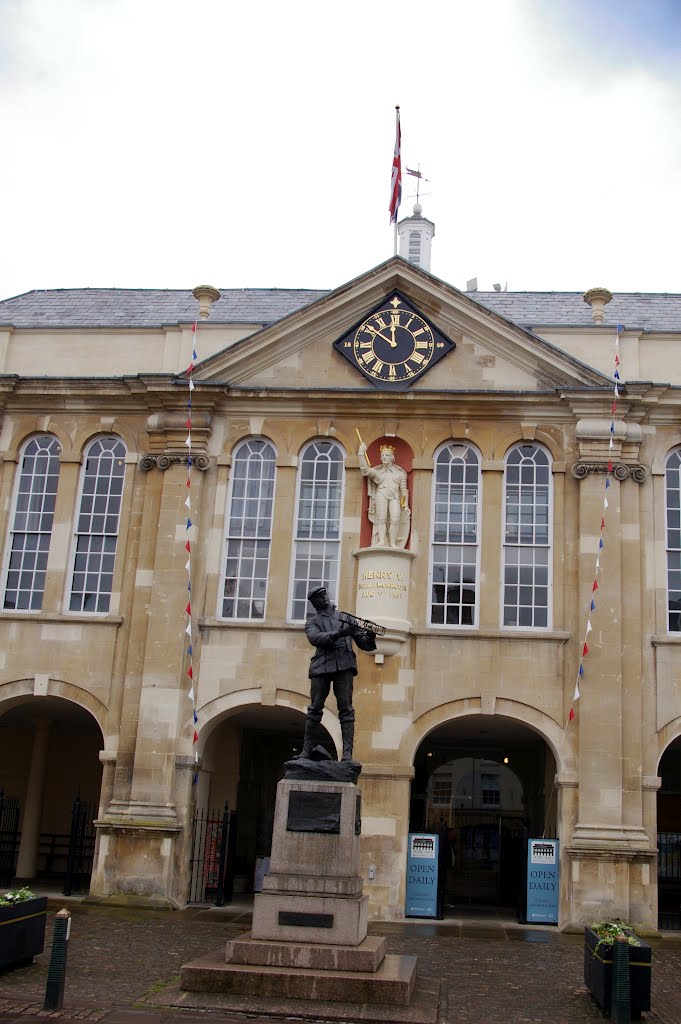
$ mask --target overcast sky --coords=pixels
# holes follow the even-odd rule
[[[584,290],[598,284],[616,291],[681,291],[681,0],[448,0],[444,2],[275,0],[0,0],[0,299],[35,288],[100,286],[190,288],[201,282],[221,287],[335,287],[389,258],[394,248],[388,209],[395,103],[401,106],[403,167],[419,165],[429,180],[422,208],[436,226],[431,271],[459,288],[475,275],[482,290],[507,281],[509,290]],[[412,213],[411,180],[405,178],[401,214]]]

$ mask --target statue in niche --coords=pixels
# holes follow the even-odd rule
[[[371,467],[366,454],[368,446],[361,441],[358,451],[360,471],[367,480],[369,502],[368,517],[373,526],[371,546],[381,547],[404,548],[408,539],[410,524],[410,514],[406,471],[395,463],[395,453],[393,445],[384,444],[380,446],[380,466]]]

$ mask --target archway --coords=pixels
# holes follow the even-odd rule
[[[506,908],[522,919],[525,906],[525,877],[527,838],[540,836],[557,837],[556,797],[553,785],[556,768],[554,756],[543,738],[521,722],[501,716],[473,715],[455,719],[434,728],[419,745],[414,760],[415,775],[411,786],[410,831],[439,832],[441,845],[440,872],[441,899],[445,913]]]
[[[657,797],[658,886],[658,925],[661,930],[681,930],[681,735],[668,745],[661,757],[658,772],[661,782]]]
[[[225,805],[237,812],[236,835],[233,841],[233,862],[229,867],[234,894],[251,892],[266,866],[266,859],[270,856],[277,782],[283,777],[283,764],[301,750],[305,727],[305,714],[292,707],[252,705],[229,710],[210,723],[211,730],[205,741],[202,755],[197,794],[197,807],[215,820],[219,819]],[[320,741],[335,758],[336,745],[322,725]],[[195,886],[190,899],[202,901]]]
[[[74,808],[78,812],[77,862],[71,861],[73,891],[87,891],[95,843],[93,821],[98,815],[102,773],[99,753],[103,746],[102,731],[91,713],[76,703],[54,696],[18,696],[0,705],[0,790],[3,794],[3,814],[0,822],[3,884],[7,884],[8,875],[40,885],[63,887],[67,872]],[[12,806],[18,810],[15,816],[10,813]]]

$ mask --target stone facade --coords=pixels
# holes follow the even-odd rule
[[[547,820],[561,840],[560,926],[569,927],[616,914],[649,931],[657,928],[657,799],[659,758],[681,734],[681,635],[667,629],[665,530],[665,459],[681,442],[681,364],[674,360],[681,315],[669,312],[665,326],[650,330],[621,319],[620,376],[614,447],[610,448],[614,320],[594,323],[587,307],[580,323],[526,326],[493,312],[495,298],[465,294],[397,258],[334,291],[294,302],[269,323],[245,312],[232,322],[215,301],[209,319],[199,322],[192,414],[192,598],[200,770],[195,783],[193,729],[186,677],[186,368],[192,349],[191,315],[153,325],[26,322],[11,301],[0,303],[1,432],[0,527],[7,552],[23,445],[33,435],[52,435],[60,442],[59,476],[41,608],[0,610],[0,789],[18,792],[22,806],[22,874],[35,872],[38,834],[68,831],[68,803],[76,789],[98,803],[92,896],[180,906],[189,898],[193,808],[250,800],[243,756],[244,733],[264,722],[273,734],[302,720],[308,701],[307,665],[311,653],[300,622],[290,622],[290,585],[299,453],[312,440],[334,440],[345,457],[337,605],[390,626],[375,656],[361,655],[355,694],[363,812],[361,863],[372,916],[391,920],[403,917],[407,838],[419,760],[432,736],[494,760],[492,749],[514,744],[534,832]],[[551,597],[546,628],[505,628],[500,615],[505,457],[516,444],[540,445],[551,459]],[[475,447],[481,466],[480,533],[476,622],[462,626],[431,625],[429,610],[434,454],[450,440]],[[225,521],[235,447],[246,438],[267,439],[276,452],[276,480],[265,616],[249,621],[221,618]],[[126,451],[110,606],[104,614],[69,611],[68,596],[84,452],[93,438],[122,438]],[[403,392],[377,389],[334,351],[332,344],[397,287],[457,348]],[[357,454],[357,429],[368,443],[387,438],[409,453],[412,520],[407,552],[367,553],[366,499]],[[606,466],[611,458],[613,473],[588,664],[574,721],[566,726],[575,686],[599,542]],[[395,594],[359,585],[401,571]],[[337,748],[341,734],[332,699],[322,721]],[[64,776],[60,797],[45,803],[50,780]],[[524,738],[540,744],[541,760],[523,748]],[[81,738],[69,742],[71,769],[63,752],[69,729]],[[100,768],[90,752],[99,745]]]

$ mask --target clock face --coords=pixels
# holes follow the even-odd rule
[[[407,301],[396,291],[364,320],[335,343],[334,347],[371,381],[379,387],[401,389],[406,388],[440,358],[454,347],[453,343],[434,327]]]

